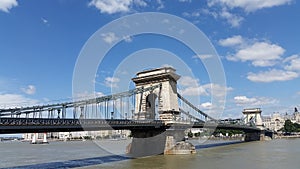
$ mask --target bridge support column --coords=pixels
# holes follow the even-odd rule
[[[165,143],[166,139],[165,135],[164,130],[158,129],[154,130],[132,130],[131,133],[133,137],[132,143],[129,144],[127,148],[127,152],[130,156],[135,157],[141,157],[155,155],[162,154],[164,151]]]
[[[245,133],[245,138],[243,139],[247,142],[252,141],[260,141],[261,137],[260,136],[260,132],[253,132],[249,133]]]
[[[31,144],[36,144],[37,142],[37,133],[33,133]]]
[[[186,130],[167,130],[166,133],[166,141],[165,145],[164,154],[169,155],[188,154],[192,154],[196,153],[195,146],[190,143],[184,141],[185,134],[184,131]]]
[[[195,148],[192,144],[184,142],[183,140],[185,135],[183,130],[164,130],[159,129],[155,130],[132,130],[132,134],[133,138],[132,143],[128,145],[127,150],[127,152],[130,156],[135,157],[141,157],[161,154],[165,154],[169,155],[174,154],[191,154],[196,152]]]
[[[260,130],[262,131],[254,132],[245,133],[245,141],[264,141],[266,140],[266,136],[267,136],[264,130]]]
[[[47,133],[44,133],[43,136],[43,141],[44,145],[46,143],[48,143],[47,138]]]

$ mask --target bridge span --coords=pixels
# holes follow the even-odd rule
[[[246,132],[253,132],[260,131],[260,129],[255,127],[251,127],[246,125],[241,125],[210,122],[212,123],[200,122],[192,122],[180,121],[182,122],[174,121],[167,122],[160,120],[139,120],[117,119],[56,119],[34,118],[0,118],[0,134],[26,133],[33,133],[56,132],[61,132],[84,131],[112,130],[140,130],[171,129],[177,129],[200,128],[215,129],[240,130]]]
[[[119,130],[131,130],[133,141],[128,151],[135,156],[141,156],[164,153],[167,154],[176,154],[181,147],[185,129],[192,128],[203,128],[220,129],[241,130],[245,132],[245,141],[262,140],[266,132],[260,124],[261,120],[260,115],[261,111],[257,110],[244,111],[244,119],[238,123],[234,124],[228,124],[216,119],[208,114],[202,111],[177,92],[177,80],[181,77],[175,73],[175,68],[167,67],[155,69],[138,72],[132,80],[135,84],[137,88],[127,91],[111,95],[84,99],[60,103],[34,106],[0,109],[0,134],[13,133],[33,133],[44,132],[75,131]],[[192,145],[185,150],[185,152],[193,152]]]

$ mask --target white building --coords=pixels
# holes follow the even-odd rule
[[[278,113],[274,113],[270,116],[263,116],[263,125],[264,127],[274,131],[277,131],[283,128],[286,120],[291,120],[291,122],[295,123],[299,123],[300,125],[300,113],[298,112],[293,113],[292,115],[287,115],[289,114],[282,115],[277,112]]]
[[[22,138],[27,141],[31,141],[33,137],[34,134],[36,134],[36,138],[37,137],[36,139],[42,139],[44,138],[44,133],[25,133],[23,135],[22,133]],[[45,133],[47,134],[47,138],[50,138],[51,137],[51,133]]]
[[[130,134],[131,133],[130,130],[102,130],[98,131],[88,131],[70,132],[59,132],[47,133],[47,138],[60,139],[66,140],[67,139],[75,139],[82,138],[86,136],[89,136],[94,139],[98,137],[103,138],[127,138]],[[32,140],[33,136],[34,133],[24,133],[22,137],[25,139],[23,140]],[[43,133],[38,133],[38,139],[42,139],[43,137]]]
[[[284,116],[283,116],[278,113],[274,113],[273,115],[265,117],[263,117],[263,124],[265,128],[275,131],[277,131],[284,127],[285,120]]]

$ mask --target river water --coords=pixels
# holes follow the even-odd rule
[[[37,168],[80,168],[91,169],[95,168],[108,169],[194,169],[282,169],[300,169],[300,139],[278,139],[278,140],[255,142],[251,142],[217,146],[221,141],[210,141],[199,146],[196,154],[190,155],[167,155],[169,156],[160,155],[136,159],[132,159],[128,157],[115,154],[124,154],[126,145],[131,141],[129,140],[113,141],[109,140],[93,142],[95,141],[52,142],[50,144],[38,145],[32,145],[27,142],[0,142],[0,168],[22,168],[26,169]],[[197,140],[192,142],[196,144]]]

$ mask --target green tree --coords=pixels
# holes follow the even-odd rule
[[[284,126],[284,132],[296,132],[297,130],[296,126],[290,121],[292,120],[286,120]]]
[[[196,133],[194,133],[195,138],[196,137],[200,137],[200,132]]]
[[[191,129],[188,133],[188,137],[191,138],[193,137],[193,132],[192,134]]]

